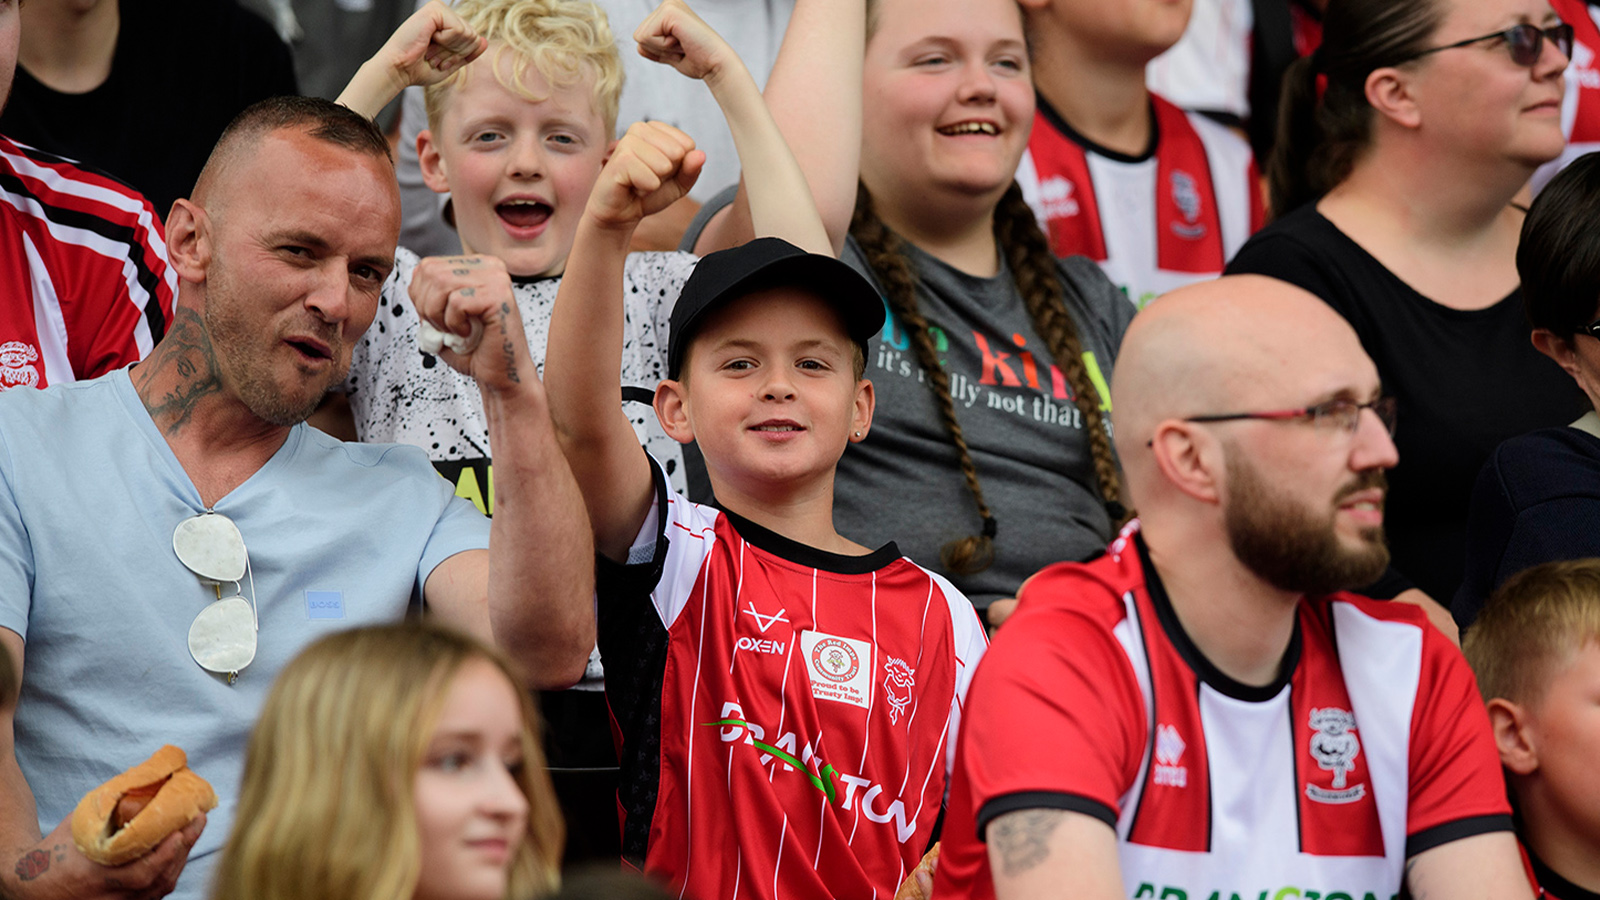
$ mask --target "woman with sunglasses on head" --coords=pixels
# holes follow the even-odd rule
[[[1351,322],[1398,405],[1400,464],[1391,472],[1386,524],[1393,560],[1392,573],[1368,592],[1390,597],[1410,586],[1448,603],[1462,577],[1468,495],[1480,465],[1500,440],[1535,428],[1566,423],[1578,414],[1581,397],[1557,367],[1534,350],[1521,307],[1515,256],[1524,211],[1512,201],[1536,168],[1562,151],[1561,99],[1572,34],[1544,0],[1331,0],[1324,16],[1322,46],[1286,73],[1279,136],[1269,167],[1272,208],[1280,217],[1246,244],[1228,267],[1228,273],[1260,273],[1292,282],[1320,296]]]
[[[251,737],[233,826],[211,889],[214,900],[529,900],[557,888],[564,826],[541,752],[536,714],[504,654],[469,636],[439,626],[416,622],[351,629],[320,639],[292,659],[275,682]]]

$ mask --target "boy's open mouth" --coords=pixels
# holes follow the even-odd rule
[[[533,200],[509,200],[496,205],[497,215],[510,226],[518,228],[529,228],[536,227],[547,221],[553,211],[552,207],[545,203]]]

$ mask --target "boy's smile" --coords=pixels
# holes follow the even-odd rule
[[[438,129],[419,135],[419,155],[425,181],[435,191],[451,193],[455,220],[465,251],[499,256],[513,276],[558,276],[563,269],[586,201],[604,163],[611,137],[596,106],[593,73],[588,72],[576,83],[553,87],[531,66],[520,67],[521,92],[506,87],[501,80],[512,81],[513,54],[493,42],[487,51],[463,71],[460,82],[450,91]]]

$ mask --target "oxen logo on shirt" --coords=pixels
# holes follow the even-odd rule
[[[913,671],[907,663],[894,657],[887,657],[884,667],[886,673],[884,683],[885,695],[890,707],[889,717],[892,724],[896,724],[899,717],[909,705],[912,697],[911,693],[915,686]]]
[[[1333,773],[1332,790],[1308,784],[1306,788],[1307,796],[1314,801],[1338,804],[1355,802],[1365,795],[1365,784],[1358,784],[1347,787],[1347,777],[1360,750],[1359,740],[1354,732],[1355,720],[1351,711],[1331,707],[1311,709],[1308,724],[1314,731],[1310,738],[1308,751],[1320,768]]]
[[[9,341],[0,345],[0,390],[16,387],[33,387],[37,385],[40,376],[35,364],[40,356],[36,348],[22,341]]]
[[[1158,726],[1155,745],[1155,757],[1156,763],[1153,773],[1153,784],[1177,787],[1187,787],[1187,767],[1181,764],[1182,755],[1187,745],[1174,726],[1163,724]]]

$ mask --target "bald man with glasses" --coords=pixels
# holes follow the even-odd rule
[[[1138,513],[1098,561],[1049,567],[1024,585],[1017,614],[1000,631],[975,676],[962,729],[933,897],[1022,898],[1393,897],[1405,883],[1415,897],[1492,900],[1527,899],[1494,742],[1471,675],[1457,649],[1415,605],[1370,600],[1347,592],[1376,578],[1389,562],[1383,534],[1384,471],[1396,464],[1393,407],[1351,327],[1313,295],[1274,279],[1235,276],[1169,293],[1136,317],[1123,343],[1112,387],[1117,446]]]

